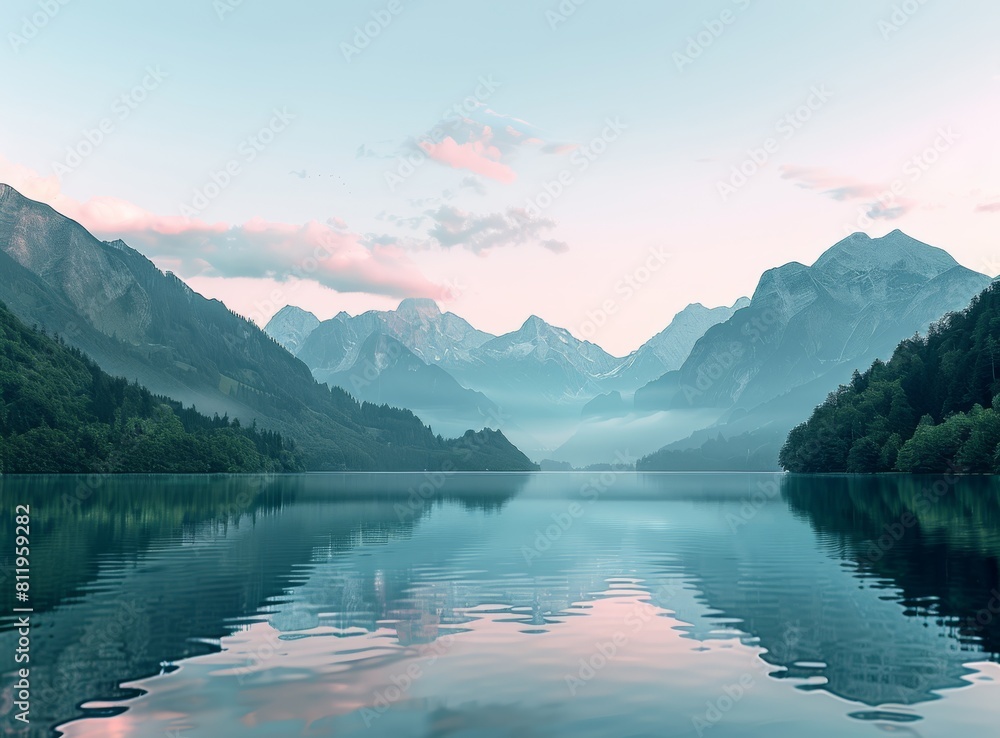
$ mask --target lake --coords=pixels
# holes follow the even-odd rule
[[[993,733],[1000,694],[1000,484],[990,479],[943,477],[801,477],[773,474],[594,474],[321,474],[255,477],[0,477],[0,702],[3,733],[81,738],[324,736],[414,737],[649,736],[956,736]],[[31,508],[31,728],[13,720],[16,678],[13,558],[16,505]]]

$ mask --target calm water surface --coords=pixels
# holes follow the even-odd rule
[[[11,564],[14,505],[32,505],[32,735],[86,738],[265,736],[473,737],[590,736],[936,736],[995,735],[1000,701],[1000,485],[990,480],[803,478],[774,475],[585,474],[317,475],[258,477],[0,478],[0,565]],[[10,719],[14,679],[13,582],[6,567],[0,573],[0,733],[15,735],[21,724]]]

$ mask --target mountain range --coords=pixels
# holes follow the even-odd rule
[[[405,300],[396,311],[372,312],[353,317],[343,313],[316,325],[314,316],[292,306],[278,313],[265,330],[306,362],[320,381],[346,382],[364,367],[375,376],[381,372],[361,349],[375,332],[396,339],[424,364],[445,370],[455,382],[438,382],[442,397],[429,390],[420,397],[394,379],[385,381],[392,399],[440,423],[455,407],[460,388],[477,393],[464,412],[494,412],[508,421],[510,436],[533,457],[583,464],[610,460],[627,449],[638,456],[665,449],[642,463],[650,468],[777,468],[777,451],[788,431],[854,371],[890,354],[900,339],[925,330],[945,313],[963,308],[991,279],[959,265],[948,253],[895,231],[879,239],[858,232],[829,248],[810,266],[794,262],[764,272],[752,297],[739,299],[732,307],[707,308],[695,303],[677,314],[666,328],[628,356],[618,358],[533,315],[517,330],[499,337],[484,333],[453,313],[442,313],[434,302]],[[420,367],[410,364],[412,377]],[[377,391],[371,384],[361,392]]]
[[[309,366],[318,381],[339,384],[362,399],[391,402],[411,409],[436,427],[451,430],[455,425],[485,418],[497,420],[521,449],[541,459],[573,432],[589,403],[606,392],[630,393],[647,382],[679,367],[701,335],[710,327],[727,319],[750,301],[744,297],[732,307],[707,308],[699,304],[689,305],[663,331],[625,358],[614,357],[595,344],[575,338],[568,330],[553,326],[537,316],[529,316],[518,330],[499,336],[477,330],[464,319],[449,312],[442,312],[432,299],[405,299],[395,311],[370,311],[354,317],[342,312],[320,323],[313,314],[292,305],[282,309],[266,324],[265,331]],[[372,353],[377,344],[396,348],[377,357]],[[371,344],[370,337],[378,335],[391,339],[394,343]]]
[[[295,441],[308,469],[506,469],[527,470],[535,466],[499,433],[461,434],[461,438],[445,441],[409,411],[360,403],[345,391],[316,383],[308,367],[250,322],[228,310],[220,301],[202,298],[173,274],[161,272],[147,259],[121,241],[103,242],[91,235],[82,225],[0,184],[0,300],[27,326],[38,326],[89,356],[105,373],[137,381],[152,392],[207,412],[252,421]]]
[[[294,441],[309,469],[437,468],[460,455],[465,468],[534,468],[528,458],[585,464],[643,455],[641,468],[774,468],[786,434],[856,370],[890,354],[899,341],[921,331],[947,313],[961,309],[992,280],[959,265],[948,253],[895,231],[879,239],[856,233],[825,251],[811,266],[793,262],[764,272],[752,297],[718,309],[689,304],[663,330],[626,357],[617,357],[532,314],[515,330],[499,336],[482,331],[428,299],[406,299],[396,310],[337,315],[327,320],[292,305],[280,310],[262,330],[216,301],[204,298],[121,241],[104,242],[50,208],[0,184],[0,298],[23,324],[40,327],[91,357],[104,372],[136,381],[154,393],[208,413],[256,422]],[[468,428],[495,428],[496,433],[468,434]]]
[[[764,272],[749,306],[704,334],[679,370],[667,374],[635,392],[635,409],[644,413],[697,408],[722,410],[720,422],[668,447],[642,464],[649,469],[700,468],[776,468],[777,452],[790,429],[808,415],[833,390],[876,359],[888,359],[900,340],[925,331],[945,314],[963,309],[991,282],[991,278],[961,266],[946,252],[914,239],[897,230],[879,239],[856,233],[831,247],[811,267],[795,262]]]

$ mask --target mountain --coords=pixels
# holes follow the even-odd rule
[[[447,371],[451,366],[468,362],[472,351],[493,337],[489,334],[476,330],[465,320],[451,313],[442,313],[433,299],[404,299],[396,311],[369,311],[355,317],[343,312],[313,328],[297,352],[298,356],[316,372],[335,372],[344,371],[355,362],[362,344],[373,334],[384,334],[396,339],[426,363],[440,365]],[[279,341],[279,333],[272,332],[270,322],[266,331]],[[296,314],[306,312],[294,307]]]
[[[877,360],[865,373],[856,373],[813,412],[808,421],[792,430],[779,456],[782,467],[790,471],[872,473],[891,471],[941,474],[954,470],[988,474],[1000,473],[1000,380],[1000,285],[994,283],[961,312],[949,314],[925,336],[902,341],[887,364]]]
[[[475,329],[467,321],[449,312],[443,314],[433,300],[407,299],[394,311],[370,311],[354,317],[343,312],[313,328],[296,355],[309,366],[319,381],[349,382],[359,363],[364,365],[371,355],[362,357],[364,344],[374,335],[384,335],[394,339],[425,364],[446,372],[453,381],[440,378],[416,395],[414,382],[394,383],[393,401],[417,411],[437,427],[453,430],[454,421],[486,417],[500,423],[519,447],[536,457],[553,449],[549,436],[564,439],[579,420],[582,405],[604,390],[602,381],[622,363],[597,346],[575,338],[567,331],[550,325],[533,315],[516,331],[498,337]],[[439,410],[448,406],[465,408],[449,422],[449,415]],[[269,325],[268,330],[278,340],[283,335]],[[410,371],[430,376],[413,365]]]
[[[553,327],[537,316],[530,316],[518,330],[487,341],[473,351],[469,363],[454,367],[456,375],[475,387],[507,397],[514,394],[543,398],[551,402],[586,401],[602,391],[600,381],[612,373],[621,362],[595,344],[577,339],[564,329]]]
[[[450,312],[442,313],[435,302],[429,299],[408,299],[402,301],[396,312],[383,316],[388,332],[403,343],[428,364],[439,364],[447,370],[451,367],[468,361],[475,350],[494,337],[490,334],[476,329],[466,321]]]
[[[220,302],[200,296],[172,274],[164,274],[140,254],[120,241],[105,243],[93,237],[83,227],[41,203],[31,201],[5,185],[0,185],[0,297],[26,325],[38,325],[88,355],[108,374],[134,379],[154,393],[197,407],[205,412],[254,421],[295,441],[309,469],[384,469],[475,468],[468,465],[498,448],[498,439],[488,433],[472,437],[483,448],[467,449],[459,441],[442,442],[413,413],[359,403],[341,390],[316,384],[308,368],[250,322],[231,312]],[[497,450],[497,465],[518,457],[515,450]],[[535,468],[522,455],[515,468]]]
[[[794,262],[764,273],[749,305],[722,324],[710,328],[678,371],[669,373],[636,392],[636,409],[653,410],[694,407],[751,408],[845,366],[865,366],[878,356],[888,356],[900,339],[924,330],[946,312],[962,308],[990,282],[990,278],[961,266],[945,251],[917,241],[896,230],[882,238],[872,239],[858,232],[829,249],[810,267]]]
[[[297,352],[298,357],[307,364],[318,381],[342,386],[362,399],[393,404],[416,412],[440,433],[460,435],[471,424],[497,424],[500,416],[494,403],[481,393],[462,386],[448,371],[448,366],[465,366],[476,348],[493,336],[475,329],[461,318],[451,313],[442,313],[434,301],[426,299],[406,299],[393,311],[370,311],[354,317],[343,312],[313,328]],[[265,330],[280,341],[282,320],[277,323],[273,320]],[[300,316],[304,311],[294,307],[292,315]],[[505,430],[517,432],[516,428],[508,426]]]
[[[373,333],[362,344],[351,366],[341,371],[316,370],[312,373],[319,381],[342,387],[359,399],[377,404],[385,403],[412,410],[439,432],[448,434],[498,417],[498,409],[490,399],[481,393],[464,388],[447,372],[439,366],[427,364],[398,340],[382,333]]]
[[[586,404],[583,408],[581,413],[583,417],[617,416],[627,412],[627,406],[620,392],[614,390],[613,392],[597,396]]]
[[[852,374],[878,358],[888,358],[900,340],[924,331],[944,314],[961,309],[991,281],[989,277],[963,268],[947,252],[916,240],[897,230],[879,239],[856,233],[827,250],[810,268],[794,262],[764,273],[749,307],[736,313],[730,320],[709,330],[679,371],[669,373],[636,393],[635,408],[649,412],[662,409],[713,407],[722,413],[719,420],[639,461],[636,467],[648,470],[777,470],[777,456],[788,432]]]
[[[264,331],[295,356],[312,331],[320,324],[319,319],[313,314],[294,306],[285,306],[265,326]]]
[[[465,320],[451,313],[441,313],[434,300],[406,299],[396,311],[371,311],[355,317],[342,313],[314,328],[296,354],[320,377],[347,371],[356,363],[363,344],[372,334],[383,334],[394,338],[427,364],[441,367],[467,387],[489,394],[492,389],[543,394],[554,402],[569,398],[587,400],[602,391],[597,382],[611,373],[622,363],[594,344],[576,339],[566,330],[552,326],[536,316],[529,317],[519,330],[498,337],[475,329]],[[269,324],[268,332],[279,341],[283,334]],[[295,315],[304,312],[295,307]]]
[[[698,303],[689,305],[675,316],[668,327],[653,337],[625,359],[610,378],[613,385],[624,390],[634,390],[660,377],[667,372],[679,369],[690,354],[696,342],[712,327],[730,319],[735,312],[750,305],[750,298],[742,297],[731,307],[708,308]]]
[[[233,473],[298,471],[300,462],[295,452],[279,435],[218,418],[210,419],[167,398],[153,396],[146,388],[108,375],[80,352],[41,332],[30,330],[0,302],[0,473]]]

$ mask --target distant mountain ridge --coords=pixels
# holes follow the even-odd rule
[[[795,262],[764,272],[750,304],[726,322],[712,328],[699,340],[680,369],[637,391],[636,406],[645,409],[752,406],[774,398],[847,362],[858,363],[892,351],[900,337],[924,330],[947,311],[963,308],[991,279],[961,266],[946,251],[921,243],[897,230],[878,240],[856,233],[828,249],[811,268]]]
[[[743,468],[753,458],[752,468],[777,468],[777,452],[787,433],[856,369],[866,367],[877,358],[887,359],[899,341],[922,331],[947,313],[962,309],[992,281],[989,277],[961,266],[946,252],[916,240],[897,230],[879,239],[856,233],[830,248],[810,267],[795,262],[764,272],[750,306],[736,313],[731,319],[708,330],[681,368],[636,391],[635,408],[648,412],[694,408],[717,408],[726,412],[721,422],[669,447],[643,461],[648,469],[705,468],[705,455],[711,452],[713,460],[709,468]]]
[[[501,415],[497,406],[483,394],[464,387],[439,365],[426,363],[395,338],[383,333],[372,333],[364,342],[354,356],[354,364],[340,371],[317,370],[312,373],[320,381],[333,386],[340,386],[359,399],[377,404],[387,403],[394,406],[410,409],[429,422],[436,431],[448,435],[459,435],[468,427],[494,424]]]
[[[293,306],[285,306],[268,322],[266,332],[292,354],[297,355],[308,336],[320,325],[320,320],[312,313]]]
[[[415,381],[401,382],[399,376],[380,385],[376,380],[365,384],[359,392],[367,400],[382,386],[392,388],[388,395],[392,401],[413,409],[438,428],[473,417],[502,419],[521,446],[543,456],[552,450],[540,437],[565,438],[582,416],[592,412],[584,406],[608,392],[629,392],[681,364],[706,328],[725,320],[748,302],[744,297],[732,307],[708,309],[697,303],[684,308],[668,327],[626,358],[616,358],[594,343],[577,339],[569,331],[551,325],[536,315],[529,316],[518,329],[498,337],[476,329],[463,318],[440,310],[432,299],[406,299],[393,311],[370,311],[354,317],[344,312],[315,325],[312,314],[292,305],[281,310],[266,324],[265,331],[306,363],[319,381],[335,383],[352,382],[362,364],[372,379],[387,368],[373,363],[363,348],[372,335],[384,335],[396,340],[423,363],[448,373],[452,381],[432,382],[432,391],[417,391]],[[464,409],[452,418],[440,409],[457,405]],[[420,368],[411,365],[412,380]],[[460,403],[458,389],[467,393]],[[467,414],[474,405],[477,416]]]
[[[317,384],[306,366],[250,322],[231,312],[219,301],[203,298],[172,274],[164,274],[140,254],[119,241],[107,243],[94,238],[84,227],[41,203],[27,199],[8,186],[0,184],[0,298],[27,326],[38,325],[89,355],[107,374],[135,379],[156,394],[197,406],[200,411],[249,420],[258,419],[262,425],[295,440],[310,469],[437,469],[447,462],[454,468],[531,469],[535,466],[512,446],[507,449],[493,433],[470,437],[482,447],[458,448],[459,441],[441,441],[410,412],[360,404],[344,392]]]
[[[532,314],[517,330],[495,337],[425,299],[405,299],[396,310],[352,316],[343,312],[326,321],[291,305],[276,314],[263,332],[213,299],[209,301],[120,241],[100,242],[75,222],[0,185],[0,297],[22,321],[60,335],[93,358],[109,374],[135,379],[157,394],[196,405],[200,411],[258,420],[295,441],[312,468],[383,468],[390,463],[409,468],[433,467],[455,452],[410,412],[374,406],[382,402],[418,410],[457,437],[464,427],[504,426],[529,442],[536,457],[566,461],[573,429],[587,427],[590,452],[611,456],[627,437],[649,445],[661,437],[674,442],[646,461],[648,468],[676,468],[678,451],[694,458],[711,442],[712,468],[745,468],[739,464],[773,464],[783,435],[855,369],[889,355],[900,339],[922,331],[947,312],[962,309],[991,279],[959,265],[948,253],[895,231],[879,239],[856,233],[829,248],[810,266],[794,262],[764,272],[752,297],[720,309],[690,304],[663,330],[627,357],[619,358]],[[505,462],[530,466],[528,459],[504,452]],[[348,392],[319,385],[313,379],[348,387]],[[348,393],[352,386],[369,404],[357,403]]]
[[[622,384],[626,389],[640,387],[670,371],[679,369],[690,354],[696,343],[712,326],[725,322],[739,310],[750,305],[750,298],[742,297],[731,307],[708,308],[699,303],[689,305],[674,317],[668,327],[656,335],[627,357],[614,373],[615,384]]]
[[[342,312],[327,321],[317,321],[314,315],[296,306],[284,306],[264,327],[267,333],[310,366],[318,376],[345,371],[356,362],[361,345],[372,333],[383,333],[398,340],[427,364],[437,365],[476,388],[476,384],[493,385],[498,379],[489,376],[491,368],[509,361],[521,365],[522,373],[527,365],[554,362],[559,368],[551,367],[548,375],[557,385],[548,387],[553,399],[586,395],[593,397],[611,387],[629,391],[681,365],[695,343],[708,328],[728,319],[733,313],[749,304],[748,298],[742,298],[732,307],[707,308],[696,302],[677,314],[669,326],[626,357],[616,358],[594,343],[581,340],[533,315],[518,329],[499,337],[479,330],[454,313],[442,313],[433,299],[404,299],[395,311],[371,311],[355,316]]]
[[[293,306],[286,307],[274,316],[265,327],[266,332],[288,348],[316,371],[342,371],[355,362],[358,350],[372,333],[383,333],[399,341],[428,364],[442,364],[446,369],[454,362],[466,361],[470,352],[494,336],[475,329],[461,318],[451,313],[441,313],[434,300],[404,299],[396,311],[370,311],[354,317],[342,312],[330,320],[319,322],[305,330],[297,326],[311,314]],[[297,340],[296,330],[303,335]]]

